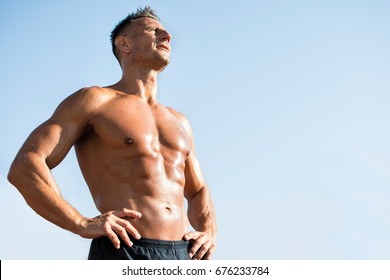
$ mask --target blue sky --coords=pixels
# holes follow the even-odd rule
[[[390,1],[286,1],[90,1],[4,1],[0,1],[0,132],[0,209],[2,224],[0,243],[0,259],[86,259],[90,241],[58,228],[42,219],[26,205],[22,197],[6,180],[9,165],[25,139],[34,128],[47,119],[64,98],[84,86],[114,84],[120,77],[120,69],[111,51],[108,35],[117,22],[140,6],[149,4],[157,10],[165,27],[172,35],[172,62],[159,78],[159,101],[185,114],[192,123],[198,157],[215,202],[219,229],[217,259],[390,259],[390,135],[389,131],[390,109]],[[90,217],[98,215],[78,167],[73,150],[53,172],[64,197],[83,214]]]

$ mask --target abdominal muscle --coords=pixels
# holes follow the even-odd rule
[[[186,232],[189,224],[184,205],[184,177],[174,175],[184,173],[184,165],[167,164],[161,169],[161,160],[148,157],[138,160],[124,157],[122,150],[121,157],[117,157],[111,152],[111,160],[103,161],[109,157],[94,157],[103,151],[97,149],[93,157],[80,157],[81,153],[78,153],[80,166],[91,193],[97,209],[103,214],[111,211],[120,210],[124,208],[137,211],[142,214],[141,218],[126,218],[135,228],[143,238],[147,238],[163,240],[181,240]]]
[[[103,213],[124,208],[137,211],[142,214],[142,218],[135,218],[125,217],[137,230],[143,238],[147,238],[163,240],[181,240],[187,231],[188,225],[188,220],[184,206],[183,195],[181,192],[182,188],[178,185],[171,182],[163,185],[154,185],[152,187],[148,181],[141,185],[139,181],[136,186],[127,184],[118,184],[103,188],[90,188],[93,195],[94,201],[99,211]]]

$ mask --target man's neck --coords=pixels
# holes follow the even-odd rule
[[[157,102],[157,76],[159,72],[152,70],[125,69],[123,71],[121,80],[117,83],[109,87],[127,94],[135,95],[140,97],[149,103],[153,103]]]

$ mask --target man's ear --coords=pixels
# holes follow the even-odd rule
[[[115,38],[115,44],[117,48],[118,49],[123,52],[127,54],[130,53],[131,47],[129,40],[124,36],[123,36],[120,35]]]

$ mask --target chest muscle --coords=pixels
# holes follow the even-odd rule
[[[118,100],[107,106],[103,112],[94,119],[92,125],[98,137],[108,145],[114,148],[133,148],[137,147],[137,152],[160,152],[162,147],[166,148],[173,151],[188,153],[189,149],[189,140],[188,136],[181,125],[173,114],[164,107],[160,105],[152,107],[144,102],[130,99],[131,100]]]

